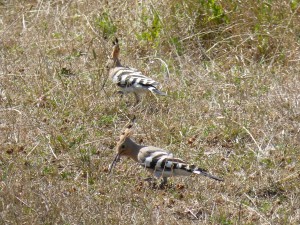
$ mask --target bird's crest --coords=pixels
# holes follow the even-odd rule
[[[132,128],[135,122],[136,118],[135,115],[128,124],[123,129],[118,142],[117,146],[118,146],[124,142],[127,137],[131,136],[131,135],[133,132]]]

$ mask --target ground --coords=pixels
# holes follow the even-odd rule
[[[300,58],[299,1],[213,1],[195,0],[185,1],[171,0],[163,1],[40,1],[0,1],[0,224],[300,224],[300,75]],[[225,180],[221,182],[198,176],[171,179],[167,187],[163,189],[154,188],[144,181],[150,174],[129,159],[124,159],[118,163],[112,174],[108,175],[108,168],[116,153],[115,146],[123,128],[133,116],[137,118],[132,138],[139,143],[163,148]],[[156,98],[150,94],[143,97],[142,102],[134,107],[134,95],[127,95],[122,98],[116,93],[118,89],[108,78],[105,63],[112,50],[112,42],[115,37],[119,38],[122,64],[140,69],[146,75],[161,83],[160,89],[169,95]]]

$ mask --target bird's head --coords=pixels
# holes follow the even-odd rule
[[[116,38],[114,42],[113,40],[113,52],[112,50],[111,56],[109,56],[105,65],[106,69],[108,70],[117,66],[120,66],[119,56],[120,52],[120,48],[118,43],[118,39]]]
[[[133,131],[132,130],[133,125],[135,120],[135,116],[130,122],[130,123],[126,125],[121,134],[117,143],[116,148],[117,154],[114,159],[110,166],[109,173],[111,172],[113,168],[117,163],[120,160],[121,156],[129,156],[131,151],[131,146],[133,142],[130,138],[131,135]]]

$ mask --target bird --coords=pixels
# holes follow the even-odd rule
[[[122,65],[119,59],[120,49],[117,37],[113,43],[113,50],[111,55],[108,59],[105,66],[108,71],[109,76],[113,83],[117,84],[117,86],[121,89],[118,93],[122,94],[132,93],[135,95],[136,103],[137,105],[140,101],[140,94],[150,92],[156,95],[166,96],[167,94],[163,92],[158,89],[159,83],[152,79],[142,74],[142,72],[136,69],[131,67],[127,67]]]
[[[210,174],[205,170],[193,165],[187,163],[183,160],[179,158],[175,158],[172,153],[160,148],[151,146],[146,146],[140,145],[130,138],[132,132],[132,128],[133,124],[131,122],[121,134],[118,142],[116,146],[117,154],[114,159],[109,168],[109,175],[112,171],[113,167],[115,167],[120,158],[124,156],[132,159],[153,174],[155,178],[163,180],[160,184],[161,188],[162,187],[167,184],[168,177],[179,176],[188,176],[192,174],[196,174],[204,176],[212,179],[218,181],[224,181],[223,179]]]

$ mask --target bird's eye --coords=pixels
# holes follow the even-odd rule
[[[124,143],[122,146],[121,144],[121,148],[124,149],[125,147]]]

